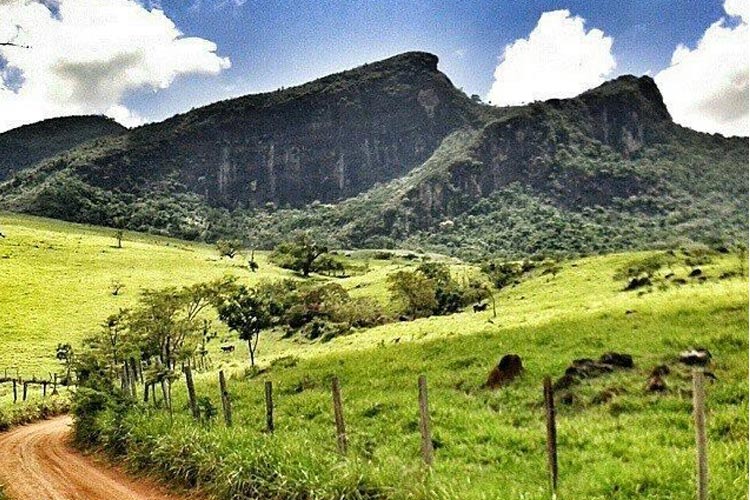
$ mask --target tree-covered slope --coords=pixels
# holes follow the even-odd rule
[[[120,134],[127,129],[113,120],[102,116],[72,116],[46,120],[14,129],[0,134],[0,181],[13,174],[36,163],[94,139],[110,135]]]

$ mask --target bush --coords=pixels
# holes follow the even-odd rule
[[[421,264],[416,271],[399,271],[389,276],[388,281],[393,300],[399,303],[402,313],[415,318],[455,313],[476,300],[478,296],[484,297],[485,292],[477,288],[477,283],[470,283],[466,286],[462,286],[451,276],[449,266],[441,263],[430,262]]]
[[[614,277],[615,280],[621,280],[626,279],[631,280],[637,278],[652,278],[657,271],[664,267],[672,265],[675,261],[675,257],[669,252],[664,252],[637,258],[630,261],[616,270]]]

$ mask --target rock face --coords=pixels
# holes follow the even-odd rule
[[[205,197],[210,205],[230,208],[263,206],[270,202],[280,206],[303,206],[317,200],[326,203],[336,202],[363,192],[375,184],[401,176],[427,159],[445,136],[457,128],[469,124],[476,113],[470,100],[453,86],[447,77],[437,70],[438,58],[432,54],[412,52],[324,78],[298,87],[220,102],[159,123],[133,129],[124,140],[98,152],[82,169],[87,183],[101,188],[134,191],[171,176],[190,191]]]

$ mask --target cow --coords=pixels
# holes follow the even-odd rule
[[[227,353],[234,352],[235,348],[235,346],[233,345],[229,345],[227,346],[221,346],[221,350],[225,353]]]

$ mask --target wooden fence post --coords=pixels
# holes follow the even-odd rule
[[[433,448],[430,425],[430,418],[426,375],[420,375],[418,379],[420,420],[421,443],[422,457],[425,464],[431,466],[433,462]]]
[[[556,430],[554,398],[554,394],[550,377],[544,377],[543,390],[546,413],[547,445],[548,463],[551,491],[553,500],[557,497],[558,471],[557,453]]]
[[[170,405],[167,388],[167,382],[163,377],[160,382],[163,399],[164,406],[171,412]]]
[[[347,441],[341,396],[339,380],[337,376],[333,376],[332,383],[332,392],[334,411],[335,422],[337,435],[337,442],[339,450],[342,454],[346,454],[347,450]]]
[[[29,382],[25,381],[23,383],[23,401],[26,401],[27,397],[27,391],[28,383]]]
[[[697,500],[706,500],[708,497],[708,471],[707,448],[706,426],[705,417],[705,403],[704,374],[700,369],[693,372],[693,409],[695,428],[696,441],[697,481]]]
[[[58,376],[56,372],[54,375],[53,373],[53,387],[52,394],[53,396],[58,394],[57,383]]]
[[[13,400],[14,404],[17,403],[17,380],[15,379],[13,379]]]
[[[44,398],[46,397],[47,387],[47,381],[43,381],[41,382],[42,388],[42,397]]]
[[[122,364],[122,380],[121,387],[122,391],[126,394],[130,392],[129,382],[129,374],[128,365],[126,361]]]
[[[132,376],[133,386],[135,387],[136,383],[140,381],[141,382],[143,382],[142,377],[143,376],[139,374],[138,366],[134,357],[131,357],[129,361],[130,363],[130,369]]]
[[[272,389],[272,381],[265,381],[265,391],[266,413],[267,432],[271,433],[274,431],[274,425],[273,410],[274,412]]]
[[[231,427],[232,423],[231,404],[224,374],[223,370],[219,370],[219,380],[221,396],[223,411],[224,415],[225,423],[227,427]]]
[[[199,410],[196,399],[195,389],[193,381],[191,368],[189,364],[183,365],[183,370],[185,374],[188,393],[190,407],[194,419],[199,420],[200,416]]]
[[[148,403],[149,399],[149,385],[148,383],[144,383],[144,397],[143,401],[144,403]]]

